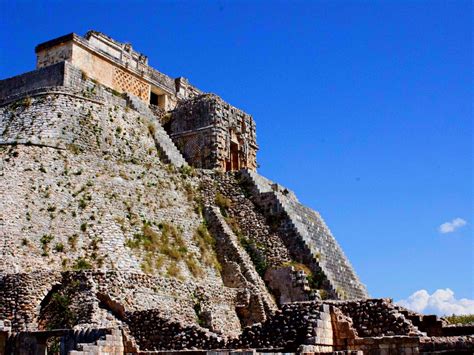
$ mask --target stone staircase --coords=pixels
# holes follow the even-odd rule
[[[244,170],[240,173],[246,181],[256,203],[270,215],[283,215],[282,225],[289,233],[293,233],[303,243],[305,247],[312,255],[312,262],[323,272],[334,295],[341,299],[356,299],[368,297],[366,288],[359,280],[351,264],[319,214],[299,202],[293,192],[269,180],[250,170]]]
[[[204,211],[205,217],[210,227],[211,234],[216,238],[217,248],[219,251],[219,260],[225,269],[227,263],[234,263],[238,265],[241,273],[246,280],[246,284],[241,286],[254,290],[253,292],[257,295],[259,299],[256,306],[259,309],[253,309],[256,314],[256,322],[262,322],[266,320],[268,312],[275,311],[277,307],[267,290],[264,282],[253,266],[252,260],[239,243],[238,239],[223,217],[218,207],[209,206],[205,206]],[[224,283],[225,284],[226,275],[223,275]],[[237,275],[230,275],[235,278]],[[225,259],[221,258],[223,254]]]
[[[174,165],[177,167],[181,167],[188,164],[176,146],[158,120],[153,111],[149,108],[147,104],[137,97],[128,93],[125,94],[128,105],[133,109],[149,120],[151,127],[150,131],[153,135],[157,149],[159,150],[163,161]]]
[[[125,348],[121,329],[113,329],[110,333],[103,336],[99,339],[92,343],[78,343],[75,350],[67,352],[70,355],[92,355],[99,354],[104,355],[121,354],[125,353]]]

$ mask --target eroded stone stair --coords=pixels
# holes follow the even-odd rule
[[[181,167],[188,164],[168,134],[160,123],[151,109],[139,98],[133,95],[126,93],[125,95],[129,106],[138,112],[149,120],[150,133],[152,133],[157,148],[160,152],[163,161],[174,165],[177,167]]]

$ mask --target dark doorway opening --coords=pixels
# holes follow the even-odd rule
[[[152,92],[150,94],[150,104],[158,106],[159,102],[158,95]]]
[[[231,170],[237,170],[240,168],[239,165],[239,147],[237,143],[231,142],[230,146],[231,164]]]

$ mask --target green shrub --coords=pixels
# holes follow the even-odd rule
[[[68,237],[68,243],[70,246],[72,250],[76,250],[77,244],[78,235],[77,234],[73,234],[73,235]]]
[[[64,244],[62,243],[58,243],[54,246],[54,250],[57,252],[63,252],[64,250]]]
[[[263,277],[268,267],[265,257],[262,254],[262,252],[257,246],[253,240],[243,237],[239,238],[240,243],[245,250],[247,252],[253,263],[257,272],[258,272],[261,277]]]
[[[192,177],[196,176],[195,175],[195,169],[192,167],[188,165],[184,165],[180,167],[178,171],[180,171],[179,172],[183,178]]]
[[[85,258],[81,257],[77,258],[74,263],[72,268],[75,270],[82,270],[91,269],[92,267],[92,266]]]
[[[54,239],[54,236],[45,234],[40,238],[40,242],[42,246],[42,256],[47,256],[49,251],[49,246],[50,242]]]
[[[77,315],[72,311],[71,306],[72,302],[71,297],[67,294],[63,292],[56,292],[52,295],[50,303],[46,306],[52,313],[48,323],[48,329],[57,329],[72,328],[77,322]]]

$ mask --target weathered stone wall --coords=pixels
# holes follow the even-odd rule
[[[71,298],[71,308],[76,310],[76,326],[109,327],[124,323],[116,314],[153,309],[166,319],[172,319],[183,324],[200,324],[217,333],[234,336],[240,331],[241,323],[268,313],[272,301],[260,302],[269,297],[264,285],[256,293],[253,280],[239,286],[225,287],[216,265],[204,261],[202,243],[197,240],[196,234],[203,221],[196,203],[199,199],[198,184],[204,183],[189,170],[180,171],[161,162],[149,123],[143,116],[127,106],[127,101],[81,75],[77,68],[71,67],[66,78],[71,86],[39,89],[5,99],[1,107],[0,134],[1,139],[0,196],[2,202],[1,241],[2,301],[6,301],[0,319],[12,319],[15,330],[43,329],[56,318],[50,296],[58,292]],[[175,226],[183,245],[157,246],[158,250],[150,249],[137,238],[161,238],[163,225]],[[61,271],[83,269],[103,270],[75,274]],[[249,259],[244,274],[255,273]],[[156,275],[152,279],[141,272]],[[213,253],[211,245],[207,257]]]
[[[36,68],[39,69],[59,63],[71,59],[73,54],[73,46],[72,42],[68,42],[64,43],[59,43],[45,50],[40,51],[36,53],[37,59],[36,64]]]
[[[251,116],[225,102],[215,95],[207,94],[197,96],[188,100],[181,101],[172,113],[171,120],[165,127],[189,163],[198,168],[217,169],[222,171],[237,170],[243,168],[256,169],[256,153],[258,148],[256,141],[255,124]]]
[[[122,325],[129,313],[147,311],[158,313],[162,319],[177,322],[184,326],[200,325],[218,334],[227,336],[240,334],[240,322],[236,312],[236,307],[249,307],[241,301],[243,289],[229,288],[193,280],[183,282],[170,278],[133,273],[93,271],[72,272],[38,272],[26,274],[10,274],[2,276],[0,295],[2,306],[0,313],[0,319],[11,320],[14,331],[35,330],[46,330],[53,326],[64,328],[115,327]],[[64,319],[53,306],[57,307],[55,295],[60,295],[61,299],[68,305],[69,319]]]
[[[13,331],[26,330],[38,330],[38,319],[40,311],[40,304],[55,284],[59,284],[61,277],[59,273],[53,272],[34,272],[27,274],[0,274],[0,320],[7,320],[11,323]]]
[[[296,352],[301,345],[312,346],[312,352],[325,352],[332,351],[333,347],[333,334],[330,310],[329,306],[309,302],[305,303],[301,303],[287,304],[271,318],[263,324],[257,324],[251,327],[245,329],[241,336],[227,345],[230,348],[248,348],[280,350],[286,352]]]
[[[2,80],[0,80],[0,102],[4,100],[7,97],[23,93],[35,89],[44,87],[61,86],[64,82],[64,74],[66,63],[63,62],[43,68],[10,78]]]
[[[307,301],[318,298],[319,294],[312,290],[307,279],[307,276],[303,270],[297,270],[292,266],[285,267],[267,269],[264,279],[275,298],[278,300],[278,304],[282,304],[296,302]]]
[[[73,262],[79,258],[94,255],[103,257],[102,264],[132,270],[139,270],[142,258],[123,245],[142,229],[144,221],[165,222],[181,226],[184,238],[192,244],[194,232],[201,220],[188,201],[187,182],[177,177],[177,173],[172,170],[167,171],[159,161],[154,141],[140,116],[127,108],[114,105],[106,105],[87,98],[64,94],[46,94],[31,97],[28,102],[21,101],[1,107],[0,135],[3,145],[0,169],[2,173],[1,188],[3,211],[8,218],[2,219],[2,270],[25,271],[40,268],[61,269],[64,257]],[[54,238],[49,242],[41,237],[46,235]],[[58,252],[54,249],[57,244],[62,246]],[[17,255],[25,255],[18,260]]]

